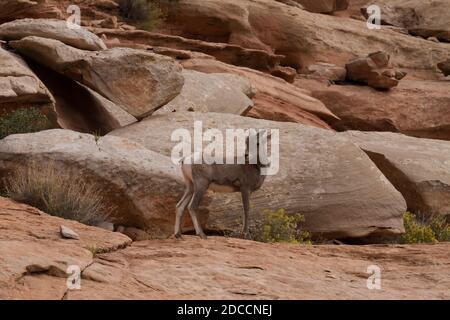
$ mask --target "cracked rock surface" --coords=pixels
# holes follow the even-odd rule
[[[170,239],[134,242],[122,234],[115,233],[50,216],[26,205],[19,204],[0,197],[0,299],[223,299],[407,299],[449,299],[450,271],[447,267],[450,262],[450,244],[405,246],[401,245],[382,245],[362,246],[332,245],[306,246],[282,244],[266,244],[238,239],[211,237],[206,242],[189,235],[182,241]],[[380,266],[382,274],[382,290],[367,290],[367,268],[371,265]],[[81,268],[81,290],[67,290],[67,266],[76,264]],[[59,227],[62,222],[80,235],[80,240],[63,240],[59,235]]]

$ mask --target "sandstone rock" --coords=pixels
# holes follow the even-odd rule
[[[450,102],[450,97],[448,93],[448,84],[444,81],[403,80],[395,90],[387,91],[378,91],[369,87],[352,85],[338,86],[309,79],[297,79],[295,83],[301,88],[310,90],[312,96],[320,100],[334,113],[341,119],[328,121],[333,128],[339,131],[349,130],[370,131],[385,131],[398,132],[413,136],[434,139],[450,140],[450,116],[448,109]]]
[[[109,17],[109,18],[101,20],[97,20],[91,21],[90,25],[94,27],[105,28],[109,28],[114,29],[118,28],[118,24],[117,17],[113,16]]]
[[[68,239],[79,240],[80,238],[78,234],[69,228],[65,226],[61,225],[60,228],[60,232],[62,237]]]
[[[91,89],[75,81],[65,77],[50,69],[33,63],[32,67],[34,71],[52,93],[55,98],[56,104],[57,120],[60,127],[86,133],[95,133],[103,135],[115,129],[137,122],[137,119],[125,111],[117,105]]]
[[[344,134],[362,148],[391,182],[403,195],[407,202],[408,208],[412,212],[430,216],[437,214],[450,215],[450,142],[435,140],[415,138],[393,133],[363,132],[351,131]]]
[[[30,36],[34,36],[58,40],[73,47],[86,50],[104,50],[106,47],[101,39],[92,33],[83,28],[69,28],[67,22],[64,20],[48,19],[24,19],[20,20],[17,20],[0,25],[0,38],[8,40],[18,40]]]
[[[398,85],[398,83],[406,74],[402,72],[394,70],[389,64],[389,55],[383,52],[376,52],[370,54],[366,57],[355,59],[346,64],[347,76],[348,80],[356,82],[364,83],[373,88],[387,90]]]
[[[153,114],[163,114],[172,112],[185,111],[190,110],[200,112],[206,112],[229,113],[241,115],[246,114],[251,107],[253,107],[253,103],[251,99],[255,93],[250,83],[244,78],[236,75],[223,73],[207,74],[190,70],[184,70],[183,73],[185,83],[181,92],[178,96],[166,105]]]
[[[109,231],[114,232],[114,224],[110,222],[100,222],[100,223],[96,225],[96,227]]]
[[[202,0],[182,0],[169,11],[169,22],[172,33],[184,37],[219,42],[224,42],[275,53],[286,57],[281,64],[306,71],[307,67],[320,61],[342,66],[353,58],[366,55],[368,52],[383,51],[391,55],[393,64],[407,71],[416,70],[423,72],[424,76],[434,76],[436,64],[446,58],[448,53],[447,45],[442,43],[434,43],[406,35],[384,28],[380,30],[371,30],[367,28],[366,21],[357,21],[353,19],[323,15],[319,18],[316,14],[269,0],[211,0],[206,2]]]
[[[37,106],[42,108],[48,115],[50,120],[56,118],[56,114],[54,108],[54,98],[45,86],[27,65],[26,62],[17,55],[5,50],[0,45],[0,104],[2,108],[1,112],[7,112],[19,107]]]
[[[346,10],[349,4],[349,0],[292,0],[302,5],[305,10],[316,13],[331,13],[342,10]],[[284,1],[279,1],[282,2]]]
[[[434,42],[439,43],[439,39],[433,36],[432,37],[428,37],[427,40],[430,41]]]
[[[1,11],[0,14],[0,23],[2,23],[18,19],[27,18],[49,18],[62,19],[63,15],[62,13],[55,5],[49,4],[47,0],[0,0]]]
[[[244,46],[227,44],[222,41],[215,41],[216,43],[186,38],[164,34],[155,33],[139,30],[114,30],[98,28],[91,28],[91,31],[99,35],[105,34],[110,38],[115,38],[120,39],[121,43],[133,46],[136,44],[143,44],[153,46],[165,47],[175,49],[195,51],[204,53],[213,56],[219,60],[226,63],[255,69],[263,71],[271,71],[275,69],[283,58],[283,56],[262,50],[248,48]]]
[[[83,225],[77,222],[50,216],[34,208],[21,204],[16,203],[8,199],[0,198],[0,227],[2,231],[0,235],[0,254],[2,258],[0,262],[2,272],[0,274],[0,299],[62,299],[67,290],[66,280],[68,275],[67,270],[70,265],[78,266],[81,272],[93,262],[93,255],[90,250],[94,248],[99,251],[109,252],[126,246],[132,241],[123,234],[108,232],[104,230]],[[80,235],[80,241],[68,241],[61,238],[59,228],[63,224]]]
[[[70,178],[70,174],[82,176],[88,184],[92,184],[100,189],[105,202],[111,209],[109,213],[115,224],[131,227],[138,227],[148,232],[152,237],[164,237],[169,235],[173,232],[174,210],[175,206],[183,189],[181,173],[168,157],[152,152],[129,140],[110,136],[96,138],[92,135],[79,133],[67,130],[50,130],[35,134],[15,135],[10,136],[0,141],[0,172],[2,176],[24,167],[31,162],[39,164],[39,161],[51,161]]]
[[[20,57],[1,48],[0,49],[0,80],[1,84],[0,89],[0,102],[4,103],[9,102],[30,102],[45,103],[52,102],[51,96],[42,83],[28,67],[26,63]]]
[[[112,0],[96,0],[95,2],[94,0],[94,5],[98,8],[102,9],[111,10],[117,9],[119,7],[118,3]]]
[[[302,125],[258,120],[226,114],[210,113],[206,114],[187,112],[151,117],[139,123],[115,131],[109,134],[133,140],[149,149],[167,156],[171,155],[172,149],[177,143],[171,141],[171,135],[174,130],[181,128],[192,130],[196,120],[203,122],[203,129],[216,128],[223,131],[227,128],[276,128],[280,130],[280,170],[277,175],[268,177],[261,191],[256,192],[252,198],[252,219],[260,217],[265,209],[277,209],[284,208],[289,214],[302,212],[305,216],[307,228],[313,232],[322,234],[327,237],[345,238],[350,237],[390,236],[403,232],[402,216],[406,209],[404,200],[363,152],[347,140],[332,132]],[[222,230],[236,227],[236,222],[241,216],[241,202],[239,194],[219,194],[211,196],[211,201],[205,200],[202,218],[209,230]]]
[[[367,268],[367,257],[371,256],[371,263],[383,266],[383,276],[390,280],[382,283],[384,290],[373,290],[370,294],[373,299],[448,299],[450,280],[444,270],[449,265],[450,244],[424,245],[355,246],[339,245],[304,246],[284,244],[267,244],[231,238],[211,237],[206,241],[190,236],[185,236],[184,241],[164,240],[137,242],[132,243],[126,236],[54,217],[49,216],[31,207],[0,198],[0,229],[0,269],[0,299],[65,299],[69,300],[88,299],[240,299],[247,297],[253,299],[361,299],[367,298],[367,287],[359,284],[361,275]],[[66,272],[69,265],[79,265],[81,273],[81,290],[68,290]],[[80,233],[81,241],[69,241],[61,239],[57,231],[61,222]],[[404,281],[404,274],[410,275],[408,281]],[[337,279],[327,279],[326,275],[331,275]],[[178,281],[181,272],[184,281]],[[347,289],[353,283],[352,290]],[[219,278],[220,286],[216,286]]]
[[[376,0],[369,3],[380,6],[381,11],[382,23],[405,28],[412,34],[427,38],[432,36],[445,41],[450,41],[450,27],[448,22],[450,18],[450,3],[445,0],[422,1],[420,0]],[[361,10],[363,14],[367,15],[366,5]]]
[[[438,67],[443,73],[446,76],[450,75],[450,59],[446,59],[448,60],[438,63]]]
[[[150,235],[144,231],[140,229],[132,227],[127,227],[122,231],[120,231],[134,241],[143,241],[151,239]]]
[[[337,66],[332,64],[326,63],[317,63],[319,64],[312,65],[308,67],[308,76],[315,78],[320,78],[329,80],[333,82],[344,82],[346,79],[347,71],[345,68]]]
[[[25,56],[91,88],[119,106],[132,115],[138,118],[143,118],[170,101],[180,93],[184,80],[181,73],[182,67],[171,58],[139,50],[124,48],[118,48],[97,52],[84,51],[70,47],[57,40],[47,39],[36,37],[28,37],[21,40],[10,42],[12,46]]]
[[[275,0],[278,2],[284,3],[284,4],[298,8],[303,10],[305,9],[298,1],[294,0]]]
[[[232,66],[212,59],[204,58],[194,58],[188,60],[182,61],[182,65],[186,68],[207,73],[231,73],[239,75],[249,80],[252,85],[256,88],[256,94],[253,100],[255,105],[248,115],[257,118],[270,120],[290,122],[296,122],[327,129],[330,129],[326,121],[339,119],[331,112],[319,101],[311,97],[308,91],[300,89],[280,79],[252,69]]]
[[[100,256],[83,273],[83,290],[71,291],[67,294],[67,299],[211,299],[225,300],[232,299],[363,299],[368,297],[367,288],[362,278],[367,268],[367,259],[369,255],[374,264],[383,266],[383,275],[390,280],[383,283],[384,290],[372,290],[369,296],[375,299],[446,299],[450,296],[447,289],[450,282],[444,271],[449,261],[448,253],[450,244],[402,246],[397,245],[385,246],[299,246],[283,244],[266,244],[230,238],[212,237],[202,242],[194,237],[186,237],[186,241],[165,240],[134,243],[124,250]],[[404,274],[409,274],[408,281],[404,281]],[[433,268],[428,264],[431,258],[433,262]],[[184,281],[179,281],[180,273]],[[302,270],[302,274],[298,275],[298,270]]]
[[[281,78],[290,83],[294,82],[297,72],[295,69],[289,67],[285,67],[279,66],[278,67],[274,69],[271,73],[273,76]]]

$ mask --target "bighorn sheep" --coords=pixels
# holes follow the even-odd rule
[[[261,162],[259,150],[267,150],[267,142],[270,137],[268,131],[264,130],[247,136],[246,140],[245,159],[245,164],[187,164],[186,158],[181,160],[181,168],[186,187],[185,193],[177,205],[176,219],[175,224],[175,237],[181,240],[181,226],[186,208],[188,209],[197,235],[203,239],[207,238],[198,220],[198,211],[199,205],[203,197],[207,190],[224,193],[239,192],[241,193],[243,205],[243,237],[247,236],[249,228],[248,224],[250,204],[250,197],[251,193],[260,189],[264,183],[265,177],[262,173],[262,169],[269,165]],[[253,144],[256,148],[251,147],[251,140]],[[256,160],[254,153],[256,153]]]

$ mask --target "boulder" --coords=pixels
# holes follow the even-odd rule
[[[118,8],[119,7],[118,3],[113,0],[97,0],[93,3],[97,8],[107,10],[113,10]]]
[[[0,45],[0,104],[2,108],[1,113],[8,112],[17,108],[33,106],[42,107],[50,119],[56,119],[56,114],[54,108],[54,98],[46,87],[29,67],[25,61],[17,55],[10,52],[4,49]]]
[[[271,75],[283,79],[289,83],[293,83],[297,74],[297,70],[293,69],[295,68],[288,67],[278,66],[271,72]]]
[[[403,80],[395,90],[385,91],[376,90],[369,87],[356,85],[329,85],[329,83],[311,79],[302,79],[298,78],[295,83],[300,88],[309,90],[311,95],[325,104],[341,120],[329,120],[330,125],[336,130],[341,131],[348,130],[371,131],[391,131],[424,138],[450,140],[450,114],[447,109],[450,104],[450,97],[448,93],[448,84],[444,81]]]
[[[63,19],[63,14],[55,5],[49,4],[47,0],[0,0],[1,11],[0,12],[0,23],[11,21],[18,19],[27,18],[48,18]]]
[[[71,175],[82,176],[86,183],[98,187],[102,192],[103,201],[110,209],[108,213],[115,224],[140,228],[146,231],[153,237],[165,237],[171,234],[173,230],[175,206],[183,191],[181,171],[171,162],[170,158],[149,150],[129,140],[113,136],[97,137],[68,130],[57,129],[32,134],[12,135],[0,141],[0,175],[3,177],[17,170],[24,169],[31,163],[37,164],[51,162],[61,173],[66,175],[69,183]]]
[[[179,95],[166,105],[153,114],[163,114],[172,112],[185,111],[207,112],[230,113],[240,115],[246,114],[249,109],[253,107],[253,103],[251,99],[255,93],[250,83],[244,78],[236,75],[223,73],[214,73],[208,74],[190,70],[184,70],[183,74],[185,81],[182,91]]]
[[[78,234],[76,232],[69,228],[63,225],[61,225],[60,228],[60,232],[62,237],[66,239],[79,240],[80,238]]]
[[[441,70],[444,75],[445,76],[446,76],[450,75],[450,59],[446,59],[448,60],[438,63],[437,67]]]
[[[212,42],[169,35],[139,30],[122,30],[98,28],[90,28],[91,31],[100,36],[104,35],[112,39],[119,39],[121,44],[134,47],[137,44],[150,46],[163,47],[180,50],[186,50],[200,52],[212,56],[225,63],[251,68],[262,71],[268,72],[276,70],[284,56],[269,52],[265,50],[249,48],[245,45],[229,44],[225,43],[227,39],[218,39]]]
[[[444,41],[450,41],[450,28],[449,24],[450,16],[450,3],[446,0],[435,0],[431,1],[415,0],[377,0],[369,2],[370,4],[379,6],[381,10],[382,23],[399,27],[406,28],[411,34],[427,38],[433,36]],[[367,5],[360,8],[363,15],[367,16]]]
[[[299,3],[305,10],[316,13],[332,13],[336,11],[346,10],[349,4],[349,0],[290,0],[293,2]],[[283,0],[276,0],[280,2],[286,2]]]
[[[350,81],[367,84],[369,86],[378,89],[387,90],[397,86],[399,81],[407,75],[403,72],[395,70],[389,65],[390,56],[384,52],[376,52],[370,54],[366,57],[357,58],[352,60],[346,64],[347,78]]]
[[[179,94],[184,82],[181,66],[171,58],[140,50],[125,48],[115,48],[98,52],[84,51],[68,46],[57,40],[34,37],[29,37],[10,43],[19,53],[59,73],[83,84],[107,98],[135,117],[143,118],[169,102]]]
[[[333,64],[325,63],[318,63],[308,67],[308,76],[313,78],[326,79],[333,82],[343,82],[346,80],[347,72],[346,68],[337,66]]]
[[[390,133],[351,131],[343,134],[363,149],[391,182],[403,195],[410,211],[429,217],[436,214],[450,215],[450,142],[426,139],[420,139],[399,134]]]
[[[249,80],[252,86],[256,88],[256,94],[253,99],[254,103],[254,107],[249,111],[248,116],[261,119],[288,122],[295,122],[327,129],[331,129],[326,121],[339,119],[323,105],[323,103],[316,99],[311,97],[309,92],[292,85],[283,80],[258,71],[247,68],[232,66],[213,59],[199,57],[182,61],[183,68],[200,71],[207,73],[230,73],[239,75]]]
[[[222,130],[235,128],[248,129],[272,128],[280,130],[280,154],[279,173],[273,176],[268,176],[262,189],[252,195],[252,219],[260,219],[266,209],[278,210],[283,207],[288,214],[303,213],[306,219],[305,227],[312,232],[321,234],[325,237],[350,238],[391,237],[403,231],[403,214],[407,208],[402,197],[363,152],[347,139],[331,131],[295,124],[252,119],[228,114],[179,112],[160,116],[153,116],[139,123],[114,131],[107,136],[116,136],[132,140],[149,149],[166,156],[170,156],[173,148],[179,143],[171,141],[173,131],[182,128],[192,131],[195,121],[202,121],[203,130],[211,128]],[[241,216],[241,202],[239,194],[214,194],[203,202],[202,217],[208,230],[227,230],[235,228]]]
[[[0,299],[63,299],[68,291],[67,283],[69,265],[75,267],[81,272],[94,262],[94,250],[98,252],[108,252],[123,248],[130,244],[131,240],[124,235],[107,231],[49,215],[29,206],[17,203],[5,198],[0,198],[0,227],[1,231],[0,236],[0,269]],[[80,240],[65,241],[60,235],[60,225],[65,225],[80,236]]]
[[[44,83],[55,98],[55,107],[57,114],[57,120],[60,127],[64,129],[68,129],[86,133],[95,133],[103,135],[115,129],[137,122],[137,119],[131,115],[114,103],[93,90],[69,78],[65,77],[50,69],[32,62],[31,66],[33,70]]]
[[[317,14],[270,0],[180,0],[175,7],[170,5],[167,22],[173,35],[217,42],[225,42],[250,48],[263,50],[285,56],[281,64],[306,71],[308,66],[321,61],[338,65],[343,65],[351,59],[366,55],[371,52],[383,51],[391,55],[393,64],[407,71],[416,70],[421,72],[423,77],[435,77],[435,68],[437,63],[447,58],[448,46],[443,43],[434,43],[420,38],[412,37],[384,27],[380,30],[369,30],[365,21],[326,15],[317,16]]]
[[[65,20],[49,19],[20,19],[0,25],[0,39],[11,40],[19,40],[29,36],[33,36],[58,40],[73,47],[86,50],[104,50],[106,47],[102,40],[94,34],[81,27],[79,28],[70,28]]]
[[[0,103],[16,102],[17,103],[25,102],[30,103],[48,103],[53,101],[53,99],[48,91],[41,81],[37,77],[29,68],[25,61],[18,56],[0,47]]]

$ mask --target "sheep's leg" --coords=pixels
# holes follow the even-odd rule
[[[189,183],[186,188],[183,196],[177,204],[176,207],[177,208],[181,207],[181,206],[188,196],[191,195],[192,191],[192,188],[190,184]]]
[[[249,228],[249,220],[250,200],[250,194],[251,193],[246,190],[242,190],[241,193],[243,205],[243,224],[242,235],[244,239],[248,236]]]
[[[198,220],[198,209],[200,202],[208,188],[209,185],[207,181],[203,181],[205,182],[200,182],[195,184],[194,187],[194,192],[191,200],[188,207],[190,213],[191,219],[194,225],[195,230],[197,235],[206,240],[207,238]]]
[[[193,188],[191,184],[188,184],[186,188],[185,192],[181,200],[178,202],[177,207],[176,215],[175,228],[175,233],[174,233],[176,238],[181,239],[182,229],[181,231],[183,219],[185,212],[187,206],[191,200],[193,193]]]

